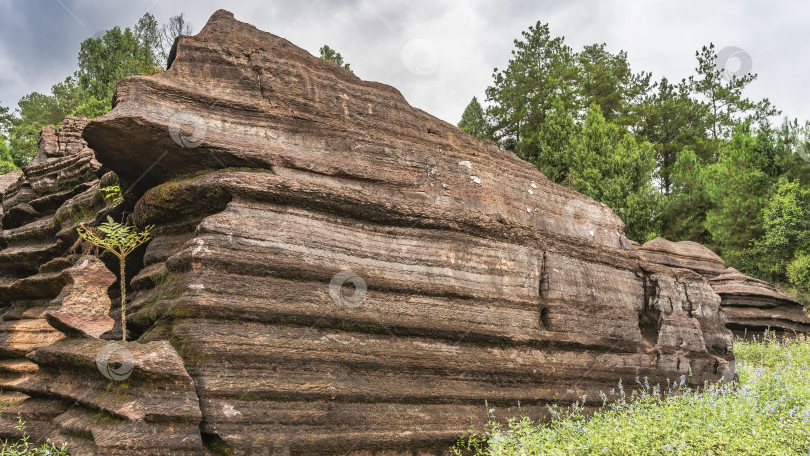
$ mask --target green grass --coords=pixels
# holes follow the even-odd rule
[[[804,335],[781,341],[767,334],[762,340],[751,341],[736,340],[734,347],[740,381],[724,385],[707,385],[699,392],[680,385],[646,388],[639,394],[625,395],[621,385],[612,394],[619,399],[610,403],[611,392],[602,396],[606,404],[591,417],[584,417],[581,406],[564,409],[549,407],[553,417],[550,422],[538,423],[524,417],[514,419],[502,427],[493,421],[488,424],[484,435],[472,434],[460,440],[453,450],[456,455],[733,455],[810,455],[810,337]]]
[[[15,442],[11,442],[7,440],[0,440],[0,456],[69,456],[66,445],[60,447],[47,443],[40,445],[36,445],[29,442],[30,437],[25,432],[25,424],[18,415],[18,423],[15,428],[23,433],[23,438]],[[0,404],[0,409],[8,404]]]

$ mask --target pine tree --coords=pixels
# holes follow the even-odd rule
[[[479,138],[487,138],[489,128],[486,120],[484,111],[481,105],[478,101],[476,97],[473,97],[469,104],[466,107],[458,124],[458,127],[463,131]]]
[[[344,62],[342,55],[338,52],[331,48],[327,45],[323,45],[319,50],[320,54],[320,58],[335,63],[346,71],[353,72],[350,67],[349,63]]]

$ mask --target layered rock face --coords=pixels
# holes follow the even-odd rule
[[[115,182],[115,177],[111,172],[106,174],[80,135],[88,120],[76,117],[67,117],[57,133],[52,127],[43,129],[39,143],[38,159],[14,174],[18,178],[3,190],[2,234],[0,232],[0,386],[5,392],[37,370],[36,365],[24,357],[27,353],[61,339],[62,335],[45,321],[43,312],[67,282],[61,271],[70,266],[75,257],[71,257],[70,249],[77,238],[75,228],[81,221],[90,222],[106,204],[99,188]]]
[[[725,268],[725,263],[719,256],[701,244],[687,241],[677,243],[657,238],[639,247],[639,255],[648,261],[668,266],[690,269],[700,274],[708,280],[713,289],[721,298],[721,305],[728,328],[738,333],[759,333],[769,328],[782,331],[810,332],[810,321],[802,305],[796,302],[789,296],[778,291],[775,286],[767,282],[749,277],[732,268]]]
[[[690,269],[700,274],[708,280],[722,274],[726,268],[725,263],[717,254],[701,244],[690,241],[673,242],[660,238],[655,238],[639,247],[639,253],[641,257],[648,261],[657,263],[672,267]]]
[[[728,268],[720,275],[710,280],[712,287],[722,298],[722,305],[728,327],[736,332],[760,332],[768,328],[779,331],[793,331],[810,333],[810,319],[800,304],[794,301],[788,296],[778,291],[775,286],[767,282],[746,276],[733,268]]]
[[[546,404],[582,400],[600,406],[599,393],[646,376],[652,384],[691,373],[692,384],[728,379],[733,373],[731,337],[719,314],[720,299],[700,274],[647,261],[623,235],[623,222],[606,206],[549,181],[531,165],[409,105],[394,88],[360,78],[219,10],[196,37],[179,37],[167,72],[150,77],[129,77],[118,83],[114,110],[86,126],[83,135],[99,160],[141,193],[132,218],[138,226],[156,225],[140,271],[133,279],[128,324],[138,342],[126,344],[134,359],[127,400],[93,399],[100,391],[99,374],[85,364],[104,343],[77,333],[29,355],[40,371],[17,386],[42,404],[28,419],[32,434],[72,441],[84,455],[126,450],[130,454],[201,454],[201,446],[234,454],[441,454],[472,425],[484,424],[490,412],[542,416]],[[111,435],[143,437],[147,423],[157,423],[151,446],[111,447]],[[138,432],[108,431],[87,414],[92,407],[100,408],[121,426],[135,426]],[[62,362],[75,367],[76,375],[58,368]],[[153,353],[159,364],[138,362]]]
[[[71,454],[126,455],[138,454],[194,455],[202,453],[202,443],[199,429],[201,414],[193,383],[184,367],[182,360],[168,341],[157,341],[144,344],[102,341],[96,337],[113,329],[113,321],[109,316],[111,302],[106,289],[116,281],[116,276],[106,268],[102,261],[93,256],[83,256],[73,266],[63,271],[68,283],[44,314],[48,322],[63,333],[64,338],[28,354],[27,358],[38,366],[38,372],[17,382],[10,388],[31,397],[3,410],[0,422],[0,434],[7,438],[22,438],[22,433],[14,425],[18,416],[27,424],[26,431],[36,440],[68,445]]]

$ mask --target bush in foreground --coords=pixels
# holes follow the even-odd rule
[[[810,337],[803,335],[781,341],[769,333],[762,340],[750,341],[736,340],[734,348],[740,381],[724,385],[707,385],[699,392],[684,386],[685,378],[661,390],[659,386],[648,387],[638,394],[626,397],[620,383],[618,390],[602,396],[606,404],[591,417],[584,417],[580,405],[564,410],[550,406],[553,419],[546,423],[536,423],[525,417],[513,420],[505,427],[493,421],[488,425],[486,435],[471,435],[460,440],[453,450],[456,455],[646,455],[810,455]],[[606,402],[611,395],[618,398],[615,402]]]

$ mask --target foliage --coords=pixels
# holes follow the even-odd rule
[[[711,243],[715,250],[729,262],[745,272],[752,272],[752,267],[746,251],[762,233],[762,214],[770,187],[770,183],[761,161],[756,138],[739,131],[734,137],[733,142],[724,147],[717,162],[706,167],[704,186],[713,206],[707,210],[705,226],[711,234]]]
[[[320,58],[335,63],[340,67],[349,72],[353,72],[350,67],[349,63],[345,62],[341,54],[328,46],[329,45],[323,45],[319,50],[320,54]]]
[[[786,271],[789,282],[795,289],[807,306],[808,300],[808,295],[810,295],[810,253],[805,252],[801,252],[793,258],[793,259],[787,266]]]
[[[526,153],[522,151],[521,139],[528,137],[544,122],[555,101],[560,100],[565,110],[570,111],[575,109],[575,83],[577,75],[576,60],[571,48],[564,44],[564,38],[551,36],[548,25],[538,22],[522,33],[523,40],[514,40],[515,48],[506,69],[500,71],[496,68],[493,75],[493,85],[486,89],[487,101],[491,103],[486,111],[493,125],[494,137],[502,142],[504,148],[515,151],[525,159]]]
[[[123,341],[126,341],[126,286],[125,269],[126,257],[138,247],[150,239],[152,226],[148,226],[142,231],[134,231],[133,227],[123,225],[114,221],[109,215],[106,221],[96,228],[84,226],[83,222],[77,230],[78,234],[85,240],[110,252],[118,258],[120,266],[120,280]]]
[[[650,89],[650,73],[633,74],[628,61],[627,54],[624,50],[614,55],[606,50],[606,43],[585,46],[583,50],[576,56],[578,65],[577,82],[580,109],[594,105],[598,105],[606,120],[624,127],[629,127],[638,124],[640,114],[641,102]]]
[[[579,403],[568,409],[550,405],[551,422],[535,423],[527,417],[510,420],[508,427],[491,420],[484,435],[473,434],[460,440],[453,450],[455,454],[494,455],[695,455],[806,455],[810,450],[810,338],[803,334],[794,338],[778,339],[770,333],[762,340],[750,341],[736,340],[734,348],[740,381],[722,385],[706,385],[700,390],[689,389],[683,376],[673,385],[648,385],[646,379],[640,383],[641,391],[627,396],[620,382],[618,389],[602,395],[603,405],[592,417],[586,417]]]
[[[671,181],[671,192],[662,204],[662,234],[669,239],[677,239],[688,240],[705,243],[710,239],[710,235],[705,226],[706,214],[712,206],[705,184],[706,176],[703,163],[691,147],[686,147],[678,155],[675,163],[672,168]]]
[[[688,84],[684,81],[678,84],[671,84],[665,77],[662,80],[654,85],[655,92],[646,98],[640,108],[642,119],[638,129],[639,136],[654,144],[658,168],[656,172],[664,194],[670,194],[672,182],[671,174],[677,170],[677,158],[688,147],[693,153],[698,147],[702,150],[704,132],[706,131],[706,107],[691,97]]]
[[[156,31],[154,18],[143,20],[152,16],[148,14],[138,24],[136,28],[137,33],[128,28],[122,30],[117,26],[107,31],[100,37],[87,39],[81,43],[78,59],[79,69],[76,74],[79,86],[84,93],[89,97],[104,103],[108,110],[111,104],[114,88],[118,81],[125,76],[140,74],[157,66],[154,50]],[[143,29],[150,26],[151,30]]]
[[[743,97],[743,90],[758,77],[755,73],[750,73],[739,75],[726,71],[723,65],[727,62],[718,62],[718,57],[714,44],[709,44],[695,54],[699,64],[695,70],[697,74],[688,79],[693,92],[702,98],[708,109],[707,121],[710,134],[712,139],[727,138],[734,132],[736,126],[740,124],[750,126],[767,121],[768,117],[779,114],[767,98],[756,103]]]
[[[162,58],[166,40],[174,41],[177,32],[191,33],[191,26],[180,16],[174,17],[160,29],[154,17],[147,12],[138,22],[134,29],[114,27],[98,37],[88,38],[81,43],[78,58],[78,70],[63,81],[52,86],[49,94],[33,92],[21,98],[14,113],[10,115],[8,108],[0,107],[0,172],[6,172],[23,166],[36,156],[38,135],[44,125],[59,126],[67,115],[79,115],[92,118],[100,116],[111,109],[114,87],[121,78],[130,75],[151,75],[163,70]]]
[[[801,185],[795,181],[782,180],[780,184],[767,203],[764,213],[763,222],[764,234],[758,242],[758,246],[763,255],[767,255],[767,264],[769,268],[766,272],[771,279],[781,281],[787,279],[787,265],[792,262],[797,253],[804,252],[810,252],[810,188]],[[798,271],[798,266],[794,266],[794,270]]]
[[[37,456],[41,455],[58,456],[69,456],[66,443],[59,447],[49,443],[45,443],[41,445],[37,446],[29,442],[30,436],[25,431],[25,424],[19,414],[18,417],[18,423],[14,428],[23,433],[23,438],[15,442],[11,442],[8,440],[0,440],[0,456]]]
[[[0,174],[4,174],[17,168],[19,166],[14,162],[14,158],[8,142],[8,136],[12,118],[7,107],[0,106]]]
[[[463,112],[460,122],[458,123],[458,127],[463,131],[479,138],[488,138],[489,126],[486,119],[484,110],[475,96],[472,99]]]
[[[751,100],[745,94],[757,77],[756,73],[730,72],[712,43],[697,50],[695,74],[676,83],[664,78],[652,84],[650,73],[633,71],[625,51],[611,52],[604,43],[584,46],[578,53],[567,46],[563,37],[552,35],[548,25],[538,22],[520,34],[505,69],[494,69],[492,84],[486,89],[487,109],[482,123],[472,102],[465,112],[462,125],[489,125],[487,133],[505,149],[536,165],[550,180],[571,187],[610,206],[626,223],[626,235],[641,242],[657,234],[674,241],[689,240],[705,243],[723,257],[727,264],[757,277],[785,282],[785,267],[792,259],[792,251],[771,255],[765,242],[768,201],[783,179],[796,182],[803,188],[810,188],[810,124],[786,119],[777,130],[769,121],[780,112],[767,99]],[[747,57],[743,50],[736,55],[743,60]]]
[[[654,237],[658,232],[657,219],[659,200],[651,184],[651,176],[655,167],[654,151],[649,143],[637,141],[633,135],[622,131],[620,127],[606,121],[598,105],[592,105],[588,112],[584,125],[580,128],[566,112],[563,104],[558,100],[553,104],[546,120],[539,131],[526,140],[534,152],[528,157],[549,179],[568,186],[610,206],[626,223],[626,232],[629,237],[643,241]]]
[[[113,208],[123,202],[123,195],[122,197],[120,186],[116,185],[108,186],[100,189],[104,196],[105,201],[107,201]]]

